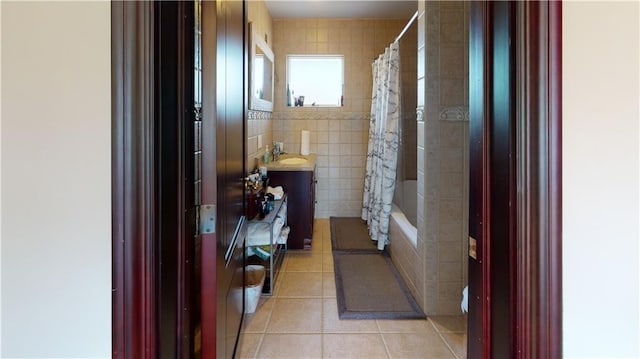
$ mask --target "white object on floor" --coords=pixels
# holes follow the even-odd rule
[[[467,313],[468,311],[468,286],[465,286],[465,287],[462,292],[463,296],[461,303],[461,309],[463,313]]]

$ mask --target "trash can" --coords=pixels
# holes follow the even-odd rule
[[[260,265],[249,265],[245,267],[246,274],[245,295],[245,313],[254,313],[257,307],[259,300],[260,299],[265,278],[265,267]]]

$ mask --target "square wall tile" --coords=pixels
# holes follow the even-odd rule
[[[465,102],[464,95],[464,77],[457,77],[455,78],[442,78],[440,81],[440,105],[445,106],[463,106]]]
[[[469,64],[464,62],[464,54],[465,48],[463,42],[458,44],[442,44],[439,51],[440,59],[440,76],[465,76],[465,69]]]
[[[456,11],[442,10],[440,13],[440,40],[444,43],[461,43],[465,41],[464,34],[464,13],[462,8]]]

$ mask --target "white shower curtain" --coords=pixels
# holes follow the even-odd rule
[[[399,139],[400,101],[400,88],[399,73],[400,63],[398,42],[394,42],[385,51],[372,65],[373,81],[370,125],[363,200],[362,219],[367,221],[370,236],[373,241],[377,241],[377,246],[380,251],[389,243],[388,234],[391,205],[395,188],[397,160]]]

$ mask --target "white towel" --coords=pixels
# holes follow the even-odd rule
[[[265,245],[276,244],[280,236],[280,232],[285,223],[285,219],[278,217],[275,218],[272,228],[268,223],[263,223],[260,225],[256,225],[248,226],[247,239],[247,246],[258,246]],[[270,242],[272,238],[274,242]],[[272,232],[269,230],[272,229]]]
[[[277,200],[283,199],[282,198],[284,194],[284,191],[282,186],[278,186],[274,187],[268,186],[266,192],[274,195],[274,199]]]
[[[301,155],[305,155],[305,156],[310,154],[310,131],[306,130],[302,130],[301,133]]]

